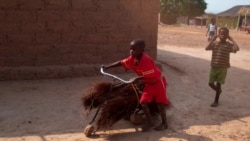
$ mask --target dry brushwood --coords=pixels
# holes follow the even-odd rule
[[[100,108],[100,111],[98,115],[97,124],[97,129],[105,129],[110,127],[115,123],[125,117],[130,117],[130,115],[136,111],[136,109],[140,108],[139,100],[140,98],[140,92],[143,88],[141,83],[129,84],[123,84],[125,83],[118,84],[114,84],[107,82],[98,82],[88,89],[85,92],[81,100],[85,109],[85,110],[90,111],[96,108]],[[151,110],[155,112],[155,106],[152,106]]]
[[[112,85],[112,83],[106,82],[100,82],[93,85],[93,86],[88,88],[84,93],[83,97],[81,98],[83,106],[85,109],[86,110],[90,110],[94,108],[96,108],[103,104],[105,102],[105,98],[106,96],[109,92]]]
[[[86,90],[84,93],[83,97],[81,99],[83,106],[85,109],[85,110],[89,111],[98,107],[104,103],[108,98],[112,97],[111,90],[113,90],[117,89],[123,85],[124,84],[117,84],[115,85],[111,83],[107,82],[99,82],[95,84],[87,89]]]

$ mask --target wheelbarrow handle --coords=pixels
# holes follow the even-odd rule
[[[139,79],[143,78],[143,76],[139,76],[135,78],[128,81],[124,80],[125,79],[119,78],[119,77],[109,73],[105,72],[103,67],[101,67],[100,70],[100,72],[104,75],[111,77],[120,81],[127,84],[132,83]]]

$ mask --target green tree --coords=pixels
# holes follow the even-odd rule
[[[168,24],[175,24],[176,22],[177,17],[179,17],[180,13],[181,10],[184,9],[183,0],[160,0],[160,17],[162,18],[160,18],[163,23]]]
[[[207,8],[207,4],[208,3],[204,2],[204,0],[185,0],[184,5],[184,9],[180,14],[180,15],[189,17],[187,19],[187,23],[188,25],[189,18],[192,17],[200,16],[205,13],[205,9]]]
[[[161,17],[166,18],[174,21],[171,21],[176,23],[176,21],[177,17],[182,16],[192,17],[199,16],[205,13],[206,12],[204,12],[207,6],[207,3],[203,0],[160,0],[160,3]]]

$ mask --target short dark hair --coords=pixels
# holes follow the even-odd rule
[[[145,48],[145,41],[142,39],[135,39],[131,41],[130,45],[133,46],[137,46],[143,48]]]
[[[228,36],[229,34],[229,29],[225,27],[221,27],[219,30],[219,31],[224,30]]]

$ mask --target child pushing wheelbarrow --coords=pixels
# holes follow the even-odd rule
[[[163,130],[168,128],[165,105],[166,106],[170,105],[168,99],[166,95],[166,90],[167,82],[165,78],[162,74],[160,70],[155,64],[153,60],[144,52],[145,44],[144,40],[140,39],[134,39],[130,44],[130,55],[126,58],[106,66],[102,66],[101,72],[106,75],[113,76],[103,71],[115,67],[122,66],[126,69],[130,69],[134,70],[138,77],[128,82],[124,81],[117,77],[115,78],[124,83],[119,84],[114,84],[106,82],[103,82],[95,85],[93,91],[83,96],[82,99],[83,104],[86,110],[91,110],[97,107],[97,112],[92,121],[94,121],[98,113],[101,112],[99,118],[97,122],[97,127],[95,130],[90,124],[88,129],[85,128],[85,133],[86,137],[90,135],[89,132],[93,132],[102,128],[106,128],[118,121],[126,116],[131,116],[138,108],[142,110],[146,116],[146,122],[143,124],[142,129],[143,132],[147,131],[153,128],[158,131]],[[158,111],[161,117],[161,124],[155,127],[152,116],[152,112]],[[141,84],[138,80],[143,80],[143,84]]]

